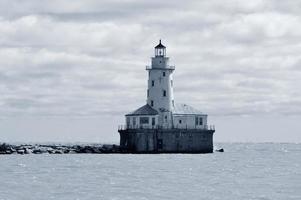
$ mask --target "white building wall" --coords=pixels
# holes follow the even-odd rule
[[[174,69],[169,66],[169,57],[157,56],[152,58],[152,66],[148,69],[149,75],[148,80],[147,103],[159,112],[159,126],[165,127],[167,128],[172,126],[172,122],[171,111],[174,104],[173,85],[173,78],[172,74]]]
[[[207,127],[207,116],[205,115],[173,115],[173,123],[175,128],[185,128],[192,129],[196,128],[199,129],[203,129]],[[196,117],[198,117],[198,122],[201,117],[202,119],[202,125],[198,124],[196,124]]]
[[[153,128],[157,127],[159,122],[158,117],[159,119],[158,115],[139,115],[135,116],[126,116],[126,122],[127,128]],[[147,117],[148,119],[148,123],[146,124],[141,124],[139,119],[143,117]],[[155,125],[152,125],[152,118],[155,118]]]
[[[162,109],[166,111],[171,111],[174,99],[172,81],[173,83],[173,77],[172,75],[173,71],[168,64],[169,57],[153,57],[152,60],[152,65],[150,69],[148,69],[149,73],[148,82],[147,103],[150,105],[155,109],[158,111],[162,110]],[[166,96],[163,96],[164,92],[165,90],[166,92]],[[153,106],[152,106],[152,102],[153,102]]]
[[[172,103],[174,99],[173,94],[173,87],[171,86],[173,78],[172,75],[172,71],[170,70],[161,70],[153,69],[149,71],[148,88],[148,92],[147,103],[153,107],[155,109],[158,111],[164,110],[167,111],[171,111],[173,103]],[[165,73],[165,76],[163,76],[163,73]],[[164,92],[165,90],[165,95],[167,96],[164,96]],[[152,106],[152,102],[153,102],[153,106]]]

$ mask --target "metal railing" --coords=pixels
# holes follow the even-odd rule
[[[171,70],[175,70],[175,66],[168,66],[165,68],[160,68],[156,67],[146,66],[146,70],[157,69],[162,69]]]
[[[152,125],[154,126],[148,125],[119,125],[118,128],[118,130],[136,129],[178,129],[201,130],[215,130],[215,125],[206,125],[202,127],[198,127],[182,126],[166,126]]]

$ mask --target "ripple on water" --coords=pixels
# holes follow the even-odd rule
[[[225,149],[225,153],[218,153],[201,155],[197,154],[170,154],[148,155],[117,154],[109,155],[41,155],[7,156],[0,157],[0,199],[18,200],[25,199],[128,199],[232,199],[301,199],[301,174],[300,170],[301,160],[301,144],[272,144],[218,144]]]

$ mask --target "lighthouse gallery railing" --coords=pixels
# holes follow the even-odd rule
[[[118,128],[118,130],[136,129],[181,129],[198,130],[215,130],[215,125],[204,125],[204,127],[190,127],[186,126],[186,127],[181,126],[167,127],[157,125],[151,126],[147,125],[135,125],[137,126],[131,125],[119,125]]]

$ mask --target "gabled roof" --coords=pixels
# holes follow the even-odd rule
[[[206,115],[204,114],[200,111],[186,104],[175,104],[173,111],[173,114],[178,115],[176,114],[183,115]]]
[[[158,112],[149,105],[147,104],[130,113],[126,114],[126,116],[142,115],[158,115]]]

